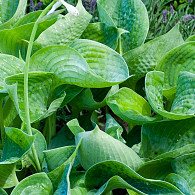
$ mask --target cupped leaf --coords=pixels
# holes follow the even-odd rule
[[[123,57],[127,63],[129,68],[129,72],[131,76],[133,73],[133,75],[132,79],[131,77],[128,82],[132,85],[131,82],[136,83],[140,79],[145,76],[147,72],[154,70],[157,64],[160,60],[167,52],[176,47],[184,43],[184,42],[181,35],[179,31],[179,25],[177,24],[176,26],[167,33],[155,39],[144,44],[139,47],[129,51],[123,55]]]
[[[195,160],[195,152],[193,153],[187,154],[179,157],[174,160],[173,159],[172,165],[173,169],[175,172],[176,173],[184,178],[188,183],[190,187],[191,194],[194,194],[195,192]]]
[[[98,126],[96,126],[94,130],[91,131],[78,133],[75,138],[76,142],[77,145],[82,138],[82,142],[78,153],[79,160],[83,168],[87,170],[88,169],[95,164],[106,160],[117,160],[131,167],[132,169],[137,170],[142,164],[143,163],[139,156],[130,148],[118,140],[105,133],[98,128]],[[70,121],[71,122],[67,123],[68,127],[72,130],[76,126],[72,126],[72,122]],[[77,126],[79,132],[81,126]]]
[[[62,165],[67,159],[68,161],[68,158],[72,155],[76,148],[75,146],[64,146],[66,147],[62,147],[54,149],[44,151],[44,154],[47,165],[48,170],[51,171]]]
[[[146,158],[152,159],[158,157],[158,156],[167,152],[173,151],[179,148],[181,148],[189,144],[195,144],[195,139],[194,141],[195,133],[195,118],[191,118],[191,119],[180,120],[174,121],[162,121],[149,124],[145,124],[142,126],[141,137],[141,154]]]
[[[0,72],[1,70],[0,79],[0,90],[6,89],[4,80],[5,80],[6,77],[11,76],[18,73],[22,72],[23,67],[25,63],[21,60],[13,56],[4,54],[0,54]]]
[[[32,175],[28,177],[27,177],[20,182],[13,190],[11,194],[12,195],[16,195],[21,194],[25,195],[34,194],[47,195],[51,195],[53,191],[53,189],[52,184],[46,173],[39,173]]]
[[[151,106],[155,112],[167,118],[175,120],[179,120],[194,117],[194,110],[195,112],[194,105],[195,107],[194,98],[195,94],[193,90],[195,87],[195,74],[194,74],[187,72],[181,72],[178,78],[178,85],[176,94],[174,102],[172,105],[171,111],[169,112],[164,109],[163,102],[163,97],[164,77],[164,73],[162,72],[156,71],[152,71],[148,73],[147,72],[145,84],[146,94],[148,100]]]
[[[158,180],[153,180],[147,179],[141,176],[129,167],[126,165],[120,162],[114,161],[105,161],[94,165],[86,172],[85,179],[85,183],[88,188],[97,188],[101,187],[96,194],[98,195],[107,193],[108,192],[114,189],[120,188],[125,189],[129,189],[138,193],[139,194],[152,194],[150,195],[159,194],[183,194],[180,190],[173,185],[167,182]]]
[[[28,88],[29,95],[30,115],[31,123],[38,121],[49,116],[59,108],[64,99],[64,96],[61,97],[57,99],[52,102],[50,101],[52,90],[53,92],[52,83],[54,78],[54,74],[52,73],[40,72],[32,72],[30,73],[29,74],[29,90]],[[10,95],[22,120],[25,120],[25,116],[24,99],[24,74],[20,74],[9,77],[6,78],[6,85]]]
[[[127,30],[130,33],[121,35],[123,52],[125,52],[129,50],[137,47],[143,44],[147,35],[147,34],[149,27],[149,23],[147,11],[142,1],[140,0],[113,0],[115,1],[110,0],[104,1],[105,0],[100,0],[97,2],[100,19],[101,21],[106,23],[106,24]]]
[[[118,44],[119,32],[117,28],[112,26],[106,25],[105,23],[101,23],[97,22],[99,23],[90,23],[87,27],[83,33],[81,37],[81,39],[88,39],[96,41],[106,45],[110,47],[115,50],[116,49]]]
[[[156,71],[160,71],[164,72],[164,84],[163,88],[164,90],[168,90],[171,88],[176,87],[178,79],[178,76],[181,71],[187,71],[193,73],[195,73],[195,65],[194,67],[195,59],[195,42],[189,42],[184,44],[183,44],[173,49],[169,52],[160,60],[155,69]]]
[[[88,63],[78,52],[73,49],[66,46],[50,46],[42,49],[35,53],[31,58],[31,62],[30,71],[37,71],[54,72],[56,81],[54,84],[58,86],[62,84],[72,84],[77,85],[83,87],[89,87],[100,88],[107,87],[118,84],[128,78],[128,71],[127,66],[125,62],[122,57],[113,50],[99,43],[94,42],[90,41],[92,44],[92,53]],[[80,43],[86,43],[86,41],[79,40],[77,46],[81,46],[83,45],[83,49],[87,50],[87,46],[87,43],[85,46]],[[96,48],[102,51],[105,54],[96,58]],[[93,64],[92,58],[94,60],[95,66],[92,66]],[[74,42],[74,46],[76,47],[76,42]],[[121,73],[117,75],[116,71]],[[117,61],[112,61],[112,58],[116,60]],[[88,49],[89,53],[90,55],[90,49]],[[99,62],[96,62],[98,58]],[[91,58],[91,63],[89,62]],[[87,52],[86,50],[86,56]],[[95,55],[95,57],[92,56]]]
[[[2,3],[1,11],[2,13],[1,18],[2,16],[2,21],[6,23],[1,24],[0,26],[0,30],[4,29],[8,29],[12,27],[25,13],[26,10],[27,0],[4,0]]]
[[[100,43],[93,41],[89,40],[85,40],[79,39],[81,40],[75,40],[70,46],[75,49],[84,57],[87,62],[89,66],[98,76],[102,77],[105,81],[110,82],[116,83],[121,82],[125,80],[129,77],[128,70],[128,68],[124,59],[116,52],[110,48]]]
[[[190,188],[187,182],[183,177],[178,175],[174,173],[172,173],[168,175],[165,179],[165,181],[169,182],[170,183],[171,183],[177,187],[186,195],[191,195],[190,190]]]
[[[82,4],[82,0],[79,0],[77,5],[76,8],[77,8],[79,12],[79,16],[77,17],[72,16],[70,13],[60,19],[53,25],[43,32],[34,43],[34,51],[36,51],[47,46],[54,45],[62,45],[60,44],[66,45],[68,44],[75,39],[78,39],[82,34],[88,25],[90,21],[92,16],[86,11]]]
[[[125,121],[129,123],[137,124],[141,124],[154,121],[157,118],[153,117],[155,118],[150,117],[151,113],[151,109],[150,106],[146,100],[142,97],[132,90],[124,87],[111,96],[106,99],[108,105],[115,114]]]

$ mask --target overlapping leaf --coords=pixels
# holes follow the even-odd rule
[[[115,50],[116,49],[118,44],[119,32],[117,28],[112,26],[107,25],[104,23],[90,23],[87,27],[83,33],[81,37],[83,39],[88,39],[96,41],[106,45],[110,47]]]
[[[121,0],[117,0],[113,1],[111,0],[103,1],[105,0],[100,0],[97,2],[100,19],[100,20],[106,24],[127,30],[130,33],[126,33],[121,35],[122,43],[122,48],[123,52],[125,52],[129,50],[137,47],[143,44],[145,40],[148,31],[149,25],[148,16],[147,11],[142,1],[138,0],[127,0],[129,1]]]
[[[184,42],[181,35],[179,31],[179,25],[177,25],[167,33],[153,40],[146,43],[139,47],[129,51],[123,55],[124,58],[128,65],[130,75],[134,74],[133,75],[133,77],[129,79],[129,82],[131,86],[133,81],[134,84],[141,78],[145,76],[147,72],[154,70],[158,62],[167,52],[176,47],[184,43]]]
[[[115,114],[125,121],[129,123],[137,124],[141,124],[153,121],[157,119],[154,117],[150,117],[151,113],[150,105],[148,103],[145,99],[132,90],[128,88],[121,88],[121,89],[111,96],[107,98],[107,103],[108,105],[112,110]]]
[[[79,0],[77,6],[77,8],[79,12],[79,16],[77,17],[72,16],[70,13],[60,19],[53,25],[43,32],[34,43],[34,51],[36,51],[44,47],[52,45],[66,45],[68,44],[75,39],[79,38],[88,25],[91,19],[91,15],[85,10],[82,4],[81,0]]]
[[[146,75],[146,79],[145,86],[147,98],[151,106],[155,112],[167,118],[178,120],[187,118],[194,117],[195,113],[195,107],[194,109],[195,104],[195,100],[194,96],[195,96],[194,90],[195,86],[195,74],[187,72],[181,72],[179,75],[178,80],[177,91],[170,112],[165,110],[163,104],[163,88],[165,84],[166,87],[166,83],[164,84],[164,73],[162,72],[157,72],[153,71],[155,72],[150,72]]]
[[[105,133],[102,131],[96,126],[94,130],[92,131],[85,132],[80,132],[82,131],[83,131],[78,124],[79,123],[75,124],[75,120],[73,120],[67,123],[68,127],[74,132],[76,131],[76,127],[80,133],[76,134],[75,141],[76,139],[76,143],[77,145],[82,138],[82,142],[81,145],[79,149],[79,159],[81,164],[83,168],[87,170],[88,169],[95,164],[106,160],[117,160],[121,162],[122,162],[130,167],[135,170],[137,170],[142,164],[143,163],[140,157],[130,148],[118,140]]]
[[[86,172],[85,179],[85,183],[88,188],[99,188],[98,192],[95,193],[98,195],[105,194],[110,191],[117,188],[128,189],[132,190],[138,193],[139,194],[144,194],[142,195],[149,194],[153,195],[156,194],[183,194],[180,190],[173,185],[169,183],[164,181],[154,180],[147,179],[141,176],[123,163],[115,161],[105,161],[94,165]]]
[[[53,73],[38,72],[29,74],[29,95],[30,115],[31,123],[40,120],[49,116],[58,109],[63,101],[64,97],[64,96],[61,97],[51,102],[51,94],[53,89],[52,86],[54,75]],[[21,119],[25,121],[25,117],[24,98],[24,74],[19,74],[7,78],[6,81],[7,88],[12,99],[21,118]]]
[[[113,50],[99,43],[87,40],[78,40],[71,45],[81,53],[81,54],[74,50],[66,46],[50,46],[42,49],[37,52],[32,56],[30,70],[33,71],[37,71],[54,72],[56,80],[57,80],[55,85],[68,84],[74,84],[83,87],[92,87],[97,88],[108,87],[114,85],[123,81],[128,78],[128,71],[127,66],[123,58]],[[98,61],[94,55],[98,55],[98,52],[100,55]],[[81,56],[82,54],[86,59],[86,60]],[[120,72],[120,74],[117,73]]]

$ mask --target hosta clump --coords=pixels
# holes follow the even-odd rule
[[[195,143],[194,139],[195,127],[195,94],[194,90],[195,78],[194,60],[195,48],[194,35],[184,42],[179,30],[179,23],[167,33],[153,40],[145,41],[149,27],[148,14],[144,5],[141,0],[97,1],[97,11],[99,22],[95,23],[90,23],[92,17],[85,9],[80,0],[75,7],[61,0],[55,1],[43,1],[45,9],[24,14],[29,1],[25,0],[2,0],[0,4],[0,124],[1,131],[0,148],[0,194],[5,195],[54,194],[89,195],[114,194],[128,194],[184,194],[189,195],[194,194],[194,173]],[[65,6],[68,13],[63,15]],[[95,4],[95,0],[90,3]]]

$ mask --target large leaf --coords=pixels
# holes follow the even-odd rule
[[[130,75],[134,74],[133,75],[133,77],[129,79],[129,84],[132,85],[132,82],[135,83],[141,78],[145,76],[148,71],[154,70],[159,60],[169,51],[175,47],[176,47],[184,43],[184,42],[181,35],[179,31],[179,25],[177,25],[167,33],[153,40],[148,42],[137,48],[129,51],[123,55],[124,58],[128,65]]]
[[[175,159],[172,163],[172,166],[175,172],[179,175],[183,177],[188,183],[190,187],[191,194],[194,194],[195,192],[195,160],[195,153],[190,153],[192,154],[187,154],[179,157]]]
[[[100,19],[101,21],[106,23],[106,24],[127,30],[129,33],[121,35],[123,52],[125,52],[129,50],[137,47],[143,44],[147,35],[147,34],[149,27],[149,23],[147,11],[142,1],[140,0],[111,0],[103,1],[105,0],[100,0],[97,2]]]
[[[117,28],[112,26],[109,26],[104,23],[99,23],[99,22],[97,23],[90,23],[87,27],[83,33],[81,37],[83,39],[88,39],[96,41],[106,45],[110,47],[115,50],[116,49],[118,44],[119,32]]]
[[[46,173],[39,173],[32,175],[28,177],[27,177],[20,182],[13,190],[11,194],[12,195],[16,195],[20,194],[27,195],[32,194],[47,195],[51,195],[53,191],[52,183],[51,182]]]
[[[106,160],[117,160],[121,162],[122,162],[130,167],[135,170],[137,170],[142,164],[143,163],[139,156],[130,148],[118,140],[105,133],[102,131],[96,126],[94,130],[86,132],[82,132],[77,134],[75,138],[76,142],[77,145],[82,138],[82,141],[78,154],[80,162],[83,168],[87,170],[89,168],[95,164]],[[70,129],[74,131],[76,127],[74,121],[71,121],[67,123],[67,124]],[[78,133],[80,130],[80,126],[77,126],[78,130]]]
[[[4,23],[0,25],[0,30],[5,29],[11,28],[25,13],[26,10],[27,0],[3,0],[1,10],[2,14],[1,16]]]
[[[158,180],[153,180],[147,179],[141,176],[123,163],[115,161],[106,161],[96,164],[87,171],[85,177],[85,183],[88,188],[97,188],[101,187],[96,194],[98,195],[105,194],[110,191],[117,188],[128,189],[132,190],[140,194],[146,195],[147,194],[151,195],[160,194],[183,194],[182,192],[173,185],[167,182]]]
[[[34,72],[30,73],[29,74],[29,81],[28,79],[29,84],[28,89],[29,97],[30,117],[31,123],[38,121],[49,116],[58,109],[63,101],[64,97],[64,96],[52,101],[51,103],[51,94],[53,90],[52,85],[54,75],[53,73],[39,72]],[[9,77],[6,78],[6,82],[7,88],[11,97],[22,120],[25,120],[24,96],[24,74],[20,74]]]
[[[157,122],[149,124],[144,124],[142,127],[142,131],[141,152],[143,156],[143,157],[151,159],[154,158],[158,157],[158,156],[167,152],[173,151],[179,148],[181,148],[189,144],[195,144],[195,139],[194,141],[195,133],[195,118],[191,118],[193,119],[188,119],[176,121],[165,121]]]
[[[122,57],[113,50],[99,43],[91,41],[81,40],[77,40],[72,46],[79,50],[84,57],[88,57],[84,55],[89,54],[88,58],[89,62],[87,63],[85,59],[75,50],[66,46],[50,46],[42,49],[37,52],[32,56],[31,61],[30,71],[37,71],[54,72],[56,80],[56,85],[67,84],[74,84],[83,87],[92,87],[99,88],[111,86],[121,82],[128,78],[128,71],[127,66],[125,62]],[[96,55],[99,55],[98,52],[103,52],[97,59]],[[83,47],[83,53],[81,50],[77,47]],[[87,43],[91,43],[88,45]],[[91,51],[90,47],[91,45]]]
[[[121,88],[121,89],[111,96],[107,98],[107,103],[108,105],[112,110],[115,114],[125,121],[129,123],[137,124],[141,124],[153,121],[157,119],[154,117],[155,118],[150,117],[151,113],[150,105],[148,103],[145,99],[132,90],[128,88]]]
[[[91,19],[91,15],[85,10],[82,4],[81,0],[79,0],[77,6],[77,8],[79,12],[79,16],[77,17],[72,16],[70,13],[60,19],[53,25],[43,32],[34,43],[34,51],[36,51],[41,48],[52,45],[58,45],[67,44],[69,43],[75,39],[79,38],[88,25]]]
[[[164,109],[163,102],[163,97],[164,77],[164,73],[162,72],[157,72],[153,71],[148,73],[147,72],[145,86],[147,98],[151,106],[155,112],[167,118],[177,120],[193,117],[195,113],[195,97],[194,99],[195,94],[193,90],[195,87],[195,74],[194,74],[187,72],[181,72],[179,75],[176,95],[171,108],[171,111],[169,112]]]
[[[178,76],[181,71],[187,71],[193,73],[195,73],[195,65],[194,67],[195,59],[195,42],[189,42],[184,44],[183,44],[173,49],[169,52],[160,60],[155,69],[155,70],[164,72],[164,84],[163,89],[169,90],[171,88],[176,87],[177,83]]]

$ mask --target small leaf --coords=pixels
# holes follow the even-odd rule
[[[107,103],[108,105],[112,110],[115,114],[125,121],[129,123],[138,124],[142,124],[156,120],[155,116],[154,118],[150,117],[151,113],[150,105],[149,105],[145,99],[132,90],[128,88],[121,88],[121,89],[111,96],[107,98]]]
[[[51,195],[53,191],[52,183],[51,182],[46,173],[39,173],[32,175],[28,177],[27,177],[20,182],[13,190],[11,194],[12,195],[16,195],[20,194],[27,195],[34,193],[33,194]]]
[[[74,119],[70,121],[67,123],[67,125],[73,134],[76,136],[78,133],[84,132],[86,131],[82,128],[81,128],[77,119]]]

